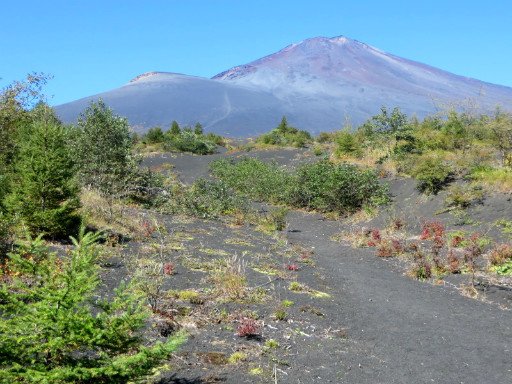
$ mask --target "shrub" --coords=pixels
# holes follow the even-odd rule
[[[483,191],[481,187],[477,186],[468,186],[452,185],[448,190],[448,194],[445,200],[445,202],[448,207],[452,207],[460,209],[464,209],[477,202],[483,200]]]
[[[260,327],[254,318],[242,315],[240,315],[239,320],[240,324],[237,329],[237,335],[241,337],[250,337],[261,334]]]
[[[274,316],[277,321],[286,321],[288,318],[288,316],[286,312],[283,308],[279,308],[275,310]]]
[[[502,244],[500,245],[496,245],[494,249],[490,253],[488,258],[490,266],[500,266],[506,262],[512,259],[512,246],[507,244]]]
[[[99,235],[87,234],[78,240],[72,239],[75,247],[65,257],[59,258],[45,249],[40,236],[20,245],[20,251],[10,255],[10,268],[15,272],[10,284],[2,286],[0,290],[0,382],[13,382],[82,383],[88,382],[107,383],[128,382],[147,375],[171,354],[184,339],[183,335],[169,337],[165,344],[157,343],[151,346],[141,346],[141,331],[149,314],[145,308],[123,283],[118,288],[112,301],[105,299],[93,299],[100,281],[95,263],[99,255],[99,249],[93,244]]]
[[[356,133],[346,130],[342,130],[344,131],[339,132],[336,138],[337,147],[335,151],[336,156],[340,157],[344,155],[352,155],[357,157],[361,155],[361,146],[356,137]]]
[[[452,173],[451,168],[443,162],[442,158],[435,156],[424,156],[419,159],[411,173],[418,181],[418,189],[425,194],[437,194],[448,181]]]
[[[408,272],[408,276],[415,279],[420,280],[425,280],[430,278],[432,274],[431,267],[429,263],[423,259],[420,259],[415,262],[411,267]]]
[[[294,185],[293,176],[288,173],[281,168],[274,161],[268,164],[260,160],[247,157],[235,163],[234,160],[219,159],[211,163],[210,169],[214,176],[218,177],[229,187],[237,191],[254,199],[276,203],[286,200],[288,185]]]
[[[302,130],[298,130],[297,128],[289,126],[287,120],[285,116],[283,116],[281,121],[277,128],[273,130],[268,134],[264,134],[256,139],[256,143],[261,143],[265,145],[286,146],[292,146],[300,148],[303,147],[307,143],[312,141],[312,136],[306,131]]]
[[[387,186],[380,184],[376,173],[371,170],[362,170],[354,166],[343,164],[335,164],[327,160],[323,160],[312,164],[303,166],[297,171],[296,190],[289,198],[291,205],[298,207],[329,212],[344,214],[353,212],[365,205],[375,206],[388,202]]]
[[[195,181],[192,187],[183,187],[175,189],[172,197],[165,206],[170,213],[181,213],[198,217],[207,218],[218,218],[221,214],[234,215],[244,213],[248,213],[251,209],[248,199],[238,195],[229,188],[225,182],[221,181],[216,181],[201,179]]]
[[[201,134],[197,134],[191,129],[186,128],[175,137],[171,137],[171,139],[166,141],[165,146],[165,150],[173,150],[183,152],[189,152],[202,155],[205,155],[214,153],[216,148],[216,144],[210,141]]]

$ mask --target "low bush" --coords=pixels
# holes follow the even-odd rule
[[[435,156],[423,156],[425,157],[420,157],[411,172],[412,176],[416,178],[418,182],[418,189],[426,194],[437,194],[447,183],[452,173],[450,166],[445,163],[442,158]]]
[[[352,165],[340,164],[335,164],[327,160],[323,160],[313,164],[301,166],[297,173],[294,193],[288,198],[291,205],[298,207],[326,212],[335,212],[341,214],[351,213],[359,209],[364,205],[375,206],[388,203],[387,186],[380,184],[375,171],[361,169]]]
[[[210,154],[214,153],[216,148],[216,144],[210,141],[201,134],[196,134],[193,130],[189,129],[184,129],[175,137],[170,140],[166,141],[164,145],[164,149],[172,151],[187,152],[203,155]]]
[[[256,200],[278,203],[286,201],[288,187],[294,184],[294,176],[288,173],[274,162],[266,163],[260,160],[246,157],[236,163],[234,160],[218,159],[211,163],[210,169],[214,176],[218,177],[229,187]]]
[[[251,210],[249,200],[235,193],[222,181],[215,181],[199,179],[190,187],[181,187],[174,190],[172,197],[168,201],[164,208],[170,213],[185,214],[198,217],[207,218],[217,218],[221,215],[234,215],[247,213]]]
[[[268,164],[256,159],[245,158],[236,163],[232,160],[218,159],[211,164],[211,172],[232,188],[252,198],[273,203],[283,203],[295,207],[342,214],[354,212],[364,206],[377,206],[388,202],[387,186],[381,185],[375,172],[344,164],[335,164],[327,160],[322,160],[312,164],[304,165],[298,169],[296,174],[290,174],[273,162]]]

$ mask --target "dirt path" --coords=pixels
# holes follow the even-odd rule
[[[391,270],[386,260],[376,258],[369,250],[355,250],[329,240],[329,236],[339,230],[339,223],[319,220],[319,215],[294,213],[289,216],[289,240],[315,249],[316,259],[326,278],[326,285],[331,286],[332,303],[322,308],[330,319],[336,319],[347,327],[345,331],[352,342],[348,352],[350,356],[342,373],[344,383],[512,383],[512,377],[512,312],[499,309],[495,306],[462,296],[453,289],[414,281]],[[310,360],[322,365],[322,358]],[[327,364],[323,364],[326,371],[333,368]]]

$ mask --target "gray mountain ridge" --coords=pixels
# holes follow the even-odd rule
[[[379,112],[382,105],[391,108],[398,107],[409,116],[415,115],[421,118],[451,106],[476,107],[478,112],[487,113],[499,105],[505,110],[512,110],[512,88],[488,83],[454,74],[390,54],[355,40],[341,36],[333,38],[315,37],[286,47],[278,52],[246,64],[231,68],[210,79],[166,72],[149,72],[136,77],[128,83],[116,89],[57,106],[55,111],[66,122],[73,122],[89,103],[100,98],[118,114],[125,117],[137,132],[142,133],[155,126],[167,128],[174,119],[184,126],[200,122],[207,132],[211,131],[229,137],[248,137],[267,132],[276,127],[282,116],[286,115],[290,125],[316,133],[341,129],[348,120],[354,127]]]

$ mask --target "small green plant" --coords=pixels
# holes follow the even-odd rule
[[[316,156],[321,156],[324,152],[322,147],[320,146],[315,146],[313,150],[313,154]]]
[[[280,304],[284,307],[290,307],[294,305],[295,303],[292,301],[285,300]]]
[[[249,372],[252,374],[258,375],[262,375],[264,372],[262,368],[258,367],[254,368],[252,368]]]
[[[229,358],[227,359],[228,363],[237,363],[245,360],[246,358],[245,354],[241,352],[233,352],[235,353],[231,354]]]
[[[179,292],[179,299],[189,301],[195,299],[199,297],[199,295],[197,292],[184,290]]]
[[[289,284],[289,289],[296,292],[299,292],[303,290],[303,287],[297,282],[293,282]]]
[[[284,309],[283,308],[279,308],[274,312],[274,316],[277,321],[285,321],[288,319],[288,315]]]
[[[279,347],[279,343],[276,341],[272,339],[268,340],[267,340],[265,344],[266,344],[267,347],[272,348],[277,348]]]

